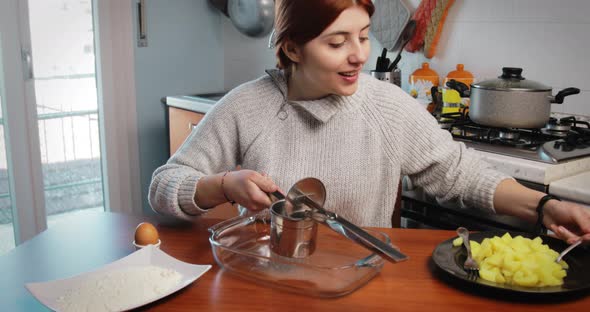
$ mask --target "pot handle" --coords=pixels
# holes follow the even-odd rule
[[[579,94],[580,93],[580,89],[572,87],[569,87],[558,92],[555,96],[551,98],[550,102],[553,103],[558,104],[562,104],[564,100],[564,97],[571,95]]]

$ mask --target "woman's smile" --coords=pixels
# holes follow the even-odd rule
[[[354,83],[358,80],[359,72],[358,70],[354,70],[356,71],[342,72],[338,73],[342,78],[345,82],[350,83]]]

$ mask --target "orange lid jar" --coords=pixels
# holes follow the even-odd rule
[[[426,81],[430,81],[432,84],[432,86],[439,86],[439,77],[438,73],[430,68],[429,63],[425,62],[423,64],[422,62],[422,67],[416,70],[410,75],[409,80],[410,84],[415,84],[419,82],[419,80]]]
[[[438,89],[439,85],[439,76],[437,72],[429,68],[429,63],[425,62],[422,63],[422,67],[416,70],[410,75],[409,80],[410,83],[409,90],[410,95],[417,99],[419,103],[423,105],[427,109],[433,101],[431,91],[433,87]],[[433,109],[432,107],[429,109]]]
[[[464,64],[457,64],[456,66],[456,70],[450,71],[445,78],[442,86],[446,86],[446,84],[449,80],[453,79],[459,82],[461,82],[465,84],[470,88],[471,85],[474,81],[474,77],[472,73],[468,71],[464,70]]]

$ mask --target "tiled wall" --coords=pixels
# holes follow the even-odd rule
[[[537,81],[554,88],[554,93],[561,89],[572,86],[580,88],[583,92],[579,95],[567,97],[563,105],[553,105],[553,112],[590,116],[590,71],[590,1],[586,0],[456,0],[449,13],[441,38],[438,53],[432,60],[425,59],[421,53],[411,53],[403,52],[401,65],[405,89],[408,76],[425,60],[431,62],[431,67],[443,77],[459,63],[464,63],[466,69],[472,71],[479,80],[498,76],[503,66],[523,67],[525,78]],[[263,69],[274,66],[274,54],[266,47],[268,38],[252,39],[239,34],[228,19],[223,19],[224,71],[224,79],[226,90],[263,74]],[[365,69],[372,69],[382,48],[378,41],[373,39],[371,57]],[[414,12],[421,0],[401,0]],[[392,51],[388,57],[393,60],[397,51]]]
[[[552,110],[556,112],[586,115],[590,117],[590,62],[588,58],[590,50],[590,0],[563,0],[559,1],[545,0],[457,0],[451,8],[442,34],[438,53],[431,61],[431,65],[442,77],[455,68],[455,63],[462,63],[480,79],[484,79],[498,76],[503,66],[523,67],[524,78],[535,80],[554,88],[554,93],[566,87],[576,87],[582,90],[582,94],[568,97],[562,105],[554,104]],[[407,76],[425,60],[421,54],[403,53],[402,69]],[[419,5],[419,0],[406,1],[412,11]],[[374,51],[382,49],[379,45]]]

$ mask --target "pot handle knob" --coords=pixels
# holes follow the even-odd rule
[[[522,68],[510,67],[503,67],[502,70],[502,75],[497,78],[506,79],[510,79],[523,80],[526,78],[522,77],[522,73],[523,69]]]
[[[560,91],[555,95],[551,101],[551,103],[560,104],[562,104],[564,100],[564,97],[571,95],[579,94],[580,93],[580,89],[572,87],[570,87]]]

